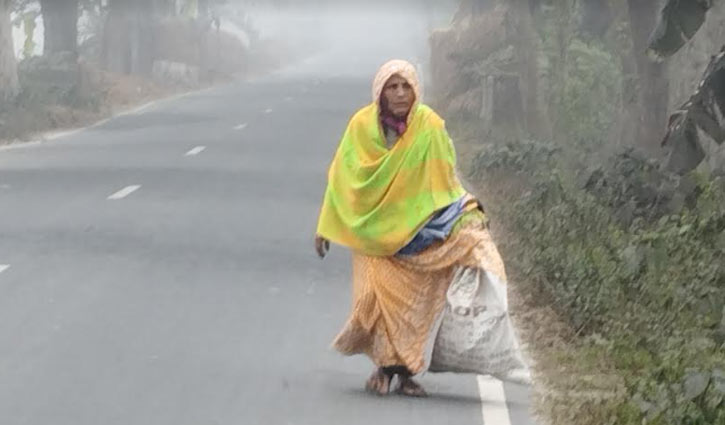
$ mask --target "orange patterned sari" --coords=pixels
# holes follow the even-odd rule
[[[415,375],[426,370],[428,365],[426,353],[437,320],[445,305],[446,293],[457,266],[481,267],[497,275],[505,281],[506,276],[503,262],[484,224],[483,214],[477,210],[466,212],[447,241],[436,243],[416,256],[376,257],[353,253],[353,303],[352,312],[345,326],[333,343],[334,348],[346,355],[367,354],[378,367],[405,366]]]

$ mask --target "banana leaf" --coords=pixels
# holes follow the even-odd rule
[[[663,60],[677,52],[689,40],[697,33],[705,21],[707,12],[713,6],[713,0],[668,0],[660,13],[659,21],[655,30],[650,39],[648,54],[656,60]]]
[[[690,99],[671,116],[668,131],[662,143],[668,152],[665,164],[667,169],[682,174],[686,173],[697,167],[706,155],[705,146],[708,142],[708,138],[720,146],[725,140],[725,46],[720,53],[712,58],[696,91]]]

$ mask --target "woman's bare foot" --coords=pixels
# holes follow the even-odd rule
[[[411,397],[418,397],[420,398],[428,396],[427,392],[423,389],[423,387],[411,378],[407,377],[400,376],[400,383],[396,391],[400,394]]]
[[[366,389],[367,391],[380,396],[384,396],[389,394],[390,390],[390,386],[391,376],[383,372],[382,368],[380,368],[375,370],[366,383]]]

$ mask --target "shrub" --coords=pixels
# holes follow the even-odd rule
[[[604,352],[624,381],[629,397],[628,403],[600,404],[602,416],[616,418],[617,424],[725,424],[725,220],[725,194],[723,180],[694,175],[682,180],[663,173],[628,153],[613,157],[588,177],[583,185],[555,145],[528,141],[488,147],[475,156],[468,177],[483,182],[503,170],[526,180],[521,194],[504,193],[499,201],[500,214],[509,220],[526,266],[526,274],[532,278],[520,283],[526,289],[545,292],[556,310],[574,329],[578,344]],[[674,207],[672,202],[660,202],[656,199],[673,199],[679,196],[689,200]],[[654,199],[643,198],[640,188],[650,184]],[[622,210],[630,206],[627,220],[622,220]]]

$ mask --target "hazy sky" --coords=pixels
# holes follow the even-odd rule
[[[433,28],[447,25],[453,13],[453,6],[442,7],[440,2],[435,9],[427,6],[425,0],[412,5],[408,1],[392,6],[372,3],[314,7],[256,8],[251,11],[255,24],[261,31],[263,35],[288,40],[295,48],[310,54],[308,60],[294,68],[295,72],[331,75],[371,74],[382,63],[391,58],[402,58],[427,67],[428,59],[428,36]]]

